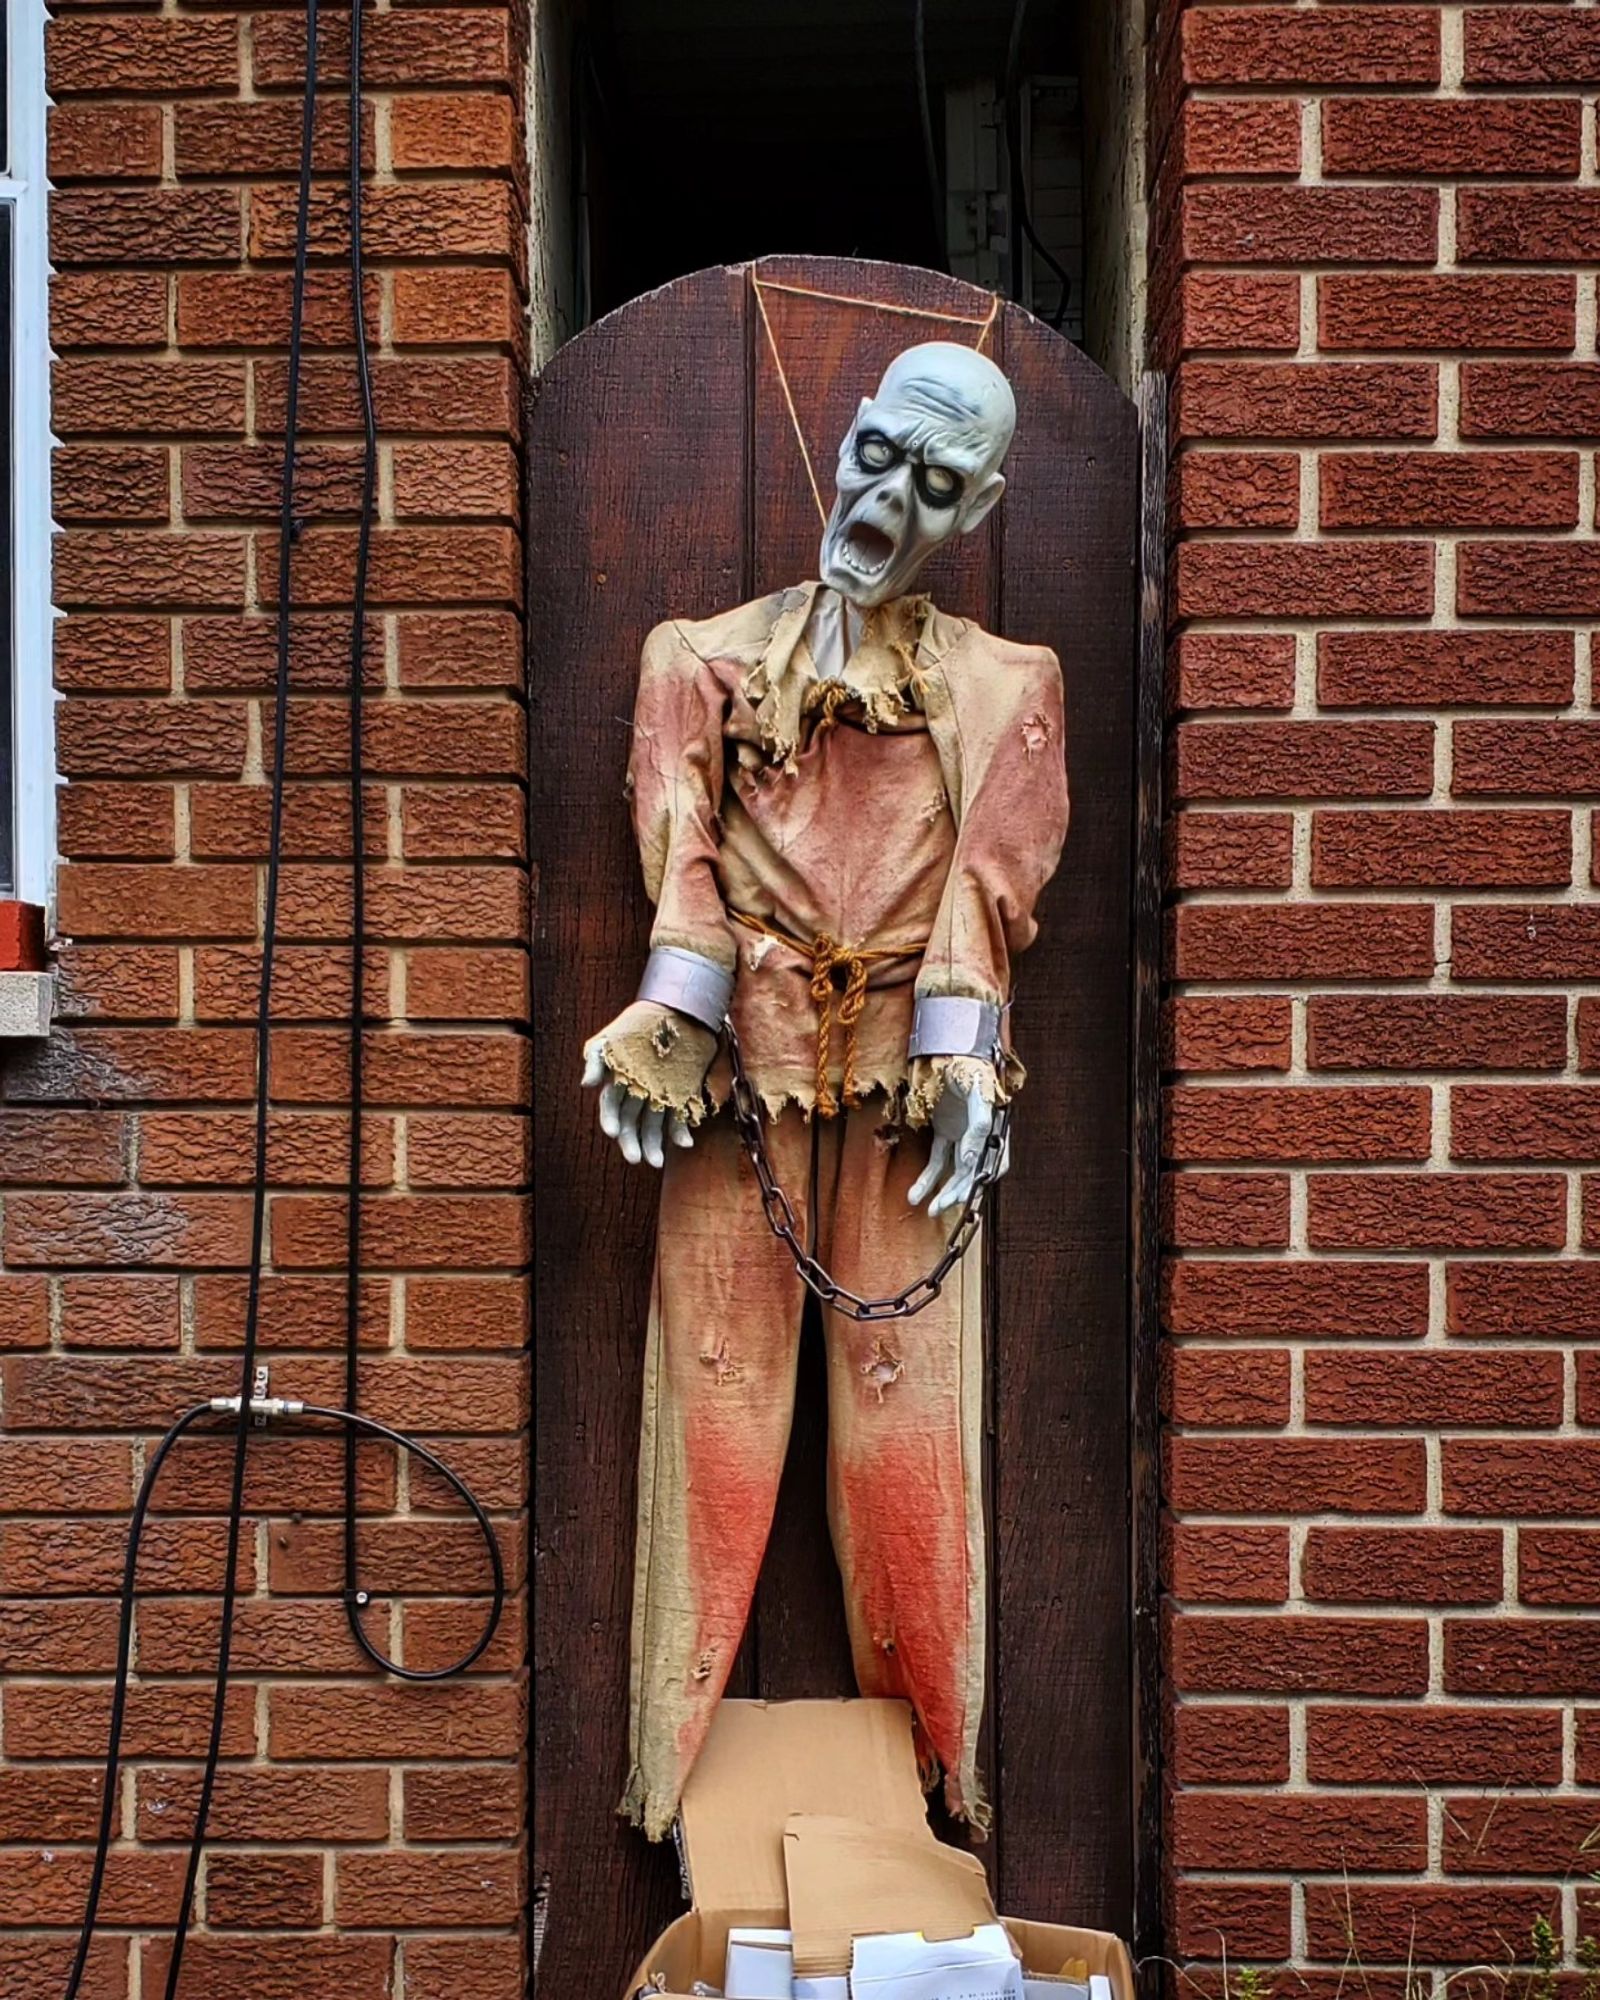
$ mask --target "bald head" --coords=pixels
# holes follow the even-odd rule
[[[840,450],[836,500],[822,541],[822,579],[865,610],[904,594],[929,555],[955,532],[970,532],[986,517],[1005,487],[1000,469],[1015,431],[1016,409],[1010,385],[995,364],[968,346],[932,341],[905,350],[890,363],[874,395],[863,400]]]

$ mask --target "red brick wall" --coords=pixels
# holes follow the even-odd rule
[[[1550,1911],[1569,1951],[1600,1919],[1583,1904],[1600,1819],[1600,1555],[1600,1285],[1600,1178],[1600,1000],[1600,927],[1590,809],[1600,785],[1588,628],[1600,611],[1593,438],[1600,429],[1595,290],[1600,231],[1592,90],[1600,81],[1600,12],[1569,6],[1168,5],[1152,35],[1156,348],[1174,383],[1167,1157],[1166,1363],[1172,1952],[1181,1959],[1299,1963],[1314,1993],[1334,1992],[1348,1950],[1387,1972],[1345,1990],[1395,1992],[1405,1965],[1504,1959]]]
[[[33,2000],[60,1991],[86,1880],[112,1657],[123,1520],[149,1441],[183,1405],[234,1386],[247,1242],[252,1036],[266,820],[276,506],[303,27],[298,9],[115,12],[63,9],[51,30],[53,218],[59,726],[63,1027],[46,1048],[2,1060],[0,1673],[0,1997]],[[526,910],[518,441],[524,262],[518,5],[376,11],[368,27],[369,303],[383,468],[367,653],[371,955],[365,1405],[435,1439],[496,1510],[518,1594],[522,1577]],[[255,1451],[226,1753],[185,1992],[266,2000],[505,2000],[521,1992],[522,1622],[515,1608],[482,1671],[448,1688],[386,1686],[356,1658],[337,1605],[339,1445],[265,1438]],[[347,887],[344,666],[357,478],[357,410],[343,269],[326,261],[313,272],[303,399],[305,535],[293,707],[264,1335],[278,1392],[339,1402]],[[90,1989],[97,2000],[155,1990],[177,1893],[207,1697],[205,1673],[223,1540],[224,1448],[198,1445],[178,1455],[147,1550],[121,1832]],[[476,1546],[438,1485],[373,1450],[363,1470],[368,1586],[411,1592],[385,1614],[408,1662],[430,1664],[463,1649],[478,1622]],[[335,259],[343,244],[345,16],[326,18],[316,250]]]

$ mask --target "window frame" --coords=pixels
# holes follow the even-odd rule
[[[11,495],[11,657],[12,789],[0,809],[9,813],[13,837],[13,882],[0,885],[0,897],[43,905],[49,903],[55,854],[55,767],[54,734],[51,468],[48,201],[44,0],[5,0],[7,145],[0,167],[0,200],[12,209]]]

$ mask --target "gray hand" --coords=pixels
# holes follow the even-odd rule
[[[931,1217],[968,1200],[993,1123],[994,1111],[976,1084],[966,1091],[947,1085],[940,1097],[933,1119],[933,1140],[929,1163],[908,1192],[908,1204],[918,1207],[932,1190],[938,1189],[927,1203]],[[1009,1146],[999,1165],[1002,1174],[1009,1168]]]
[[[680,1148],[693,1147],[692,1129],[678,1113],[661,1111],[617,1080],[604,1059],[598,1046],[591,1044],[586,1050],[582,1085],[600,1090],[599,1112],[601,1128],[607,1138],[615,1141],[630,1165],[644,1161],[659,1170],[664,1164],[666,1142]]]

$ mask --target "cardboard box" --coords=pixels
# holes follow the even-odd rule
[[[910,1710],[904,1702],[864,1700],[779,1702],[723,1701],[683,1797],[680,1844],[691,1909],[661,1933],[633,1975],[623,2000],[643,1994],[690,2000],[695,1982],[721,1987],[731,1927],[790,1927],[790,1864],[803,1872],[805,1907],[795,1938],[795,1977],[833,1982],[848,1969],[851,1934],[927,1929],[930,1908],[956,1912],[950,1935],[989,1918],[987,1884],[978,1858],[932,1840],[913,1749]],[[1113,2000],[1136,2000],[1131,1961],[1123,1942],[1109,1933],[1010,1917],[1001,1918],[1028,1975],[1055,1976],[1073,1961],[1110,1980]],[[857,1822],[845,1837],[858,1865],[839,1872],[834,1830],[807,1829],[806,1820]],[[882,1835],[864,1839],[862,1822]]]

